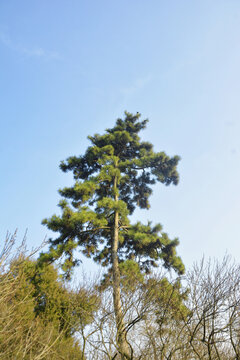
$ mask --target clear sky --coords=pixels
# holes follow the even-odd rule
[[[97,0],[0,0],[0,142],[1,164],[0,187],[1,191],[0,224],[0,235],[3,242],[7,230],[13,232],[17,227],[20,239],[28,227],[28,244],[36,247],[49,232],[40,221],[58,211],[57,205],[59,198],[57,189],[72,184],[71,175],[62,173],[58,167],[60,161],[71,155],[82,154],[88,145],[87,134],[101,133],[108,127],[113,126],[116,118],[123,116],[124,110],[141,113],[144,118],[149,118],[148,128],[142,135],[144,139],[152,142],[156,151],[164,150],[170,155],[179,154],[182,159],[179,167],[180,183],[177,187],[155,186],[150,211],[138,211],[134,217],[144,221],[160,222],[169,235],[181,239],[178,251],[187,267],[203,255],[221,257],[226,251],[240,261],[240,25],[240,0],[180,0],[133,0],[129,1]]]

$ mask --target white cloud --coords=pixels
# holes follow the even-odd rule
[[[17,43],[15,43],[11,40],[9,36],[8,36],[4,33],[0,32],[0,42],[8,48],[12,50],[27,56],[29,57],[33,57],[45,59],[51,59],[60,60],[61,58],[59,54],[57,52],[44,49],[41,47],[36,47],[30,48],[26,47],[21,44]]]

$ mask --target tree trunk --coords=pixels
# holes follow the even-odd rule
[[[121,355],[121,359],[123,360],[127,359],[131,359],[130,351],[129,346],[126,340],[126,333],[124,320],[123,315],[121,300],[120,281],[120,274],[118,258],[118,253],[119,231],[119,215],[118,211],[115,211],[114,218],[113,238],[112,245],[112,262],[113,284],[113,297],[115,317],[117,330],[117,338],[118,350]],[[117,179],[115,176],[114,183],[114,191],[117,187]],[[115,190],[115,201],[118,202],[118,197]]]

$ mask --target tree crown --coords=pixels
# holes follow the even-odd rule
[[[167,234],[163,232],[160,224],[152,226],[150,222],[146,225],[140,223],[130,224],[129,216],[133,213],[136,207],[146,209],[150,207],[149,198],[152,193],[151,186],[157,182],[167,185],[178,183],[179,177],[177,167],[179,156],[170,157],[163,152],[154,152],[152,143],[141,141],[138,133],[145,128],[148,120],[140,120],[140,113],[135,115],[125,112],[125,119],[117,119],[115,126],[108,130],[102,135],[97,134],[88,137],[91,142],[84,155],[70,157],[65,161],[61,162],[60,167],[63,172],[72,171],[75,182],[72,187],[66,187],[58,191],[64,199],[60,201],[59,205],[62,210],[62,216],[54,215],[50,218],[42,221],[52,231],[60,233],[56,239],[50,239],[50,251],[46,254],[42,254],[42,259],[52,261],[65,255],[65,260],[62,267],[67,274],[78,262],[73,255],[74,250],[78,247],[82,253],[104,266],[111,265],[111,251],[113,232],[114,214],[118,213],[119,219],[118,231],[119,235],[118,257],[120,263],[129,260],[135,261],[141,270],[149,271],[152,266],[158,266],[158,260],[162,260],[164,266],[168,269],[172,268],[180,274],[184,272],[184,267],[180,258],[175,254],[179,239],[170,240]]]

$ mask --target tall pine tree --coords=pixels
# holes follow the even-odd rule
[[[180,158],[178,156],[170,157],[163,152],[154,152],[152,143],[141,141],[138,133],[145,128],[148,120],[141,121],[139,112],[135,115],[125,112],[125,118],[117,120],[115,126],[101,135],[88,136],[91,143],[83,156],[73,156],[60,164],[61,171],[72,171],[75,181],[73,187],[67,187],[59,191],[63,199],[59,204],[62,210],[62,216],[54,215],[50,218],[42,221],[46,226],[60,235],[55,239],[50,239],[50,247],[49,252],[41,255],[42,261],[53,261],[63,256],[62,268],[67,275],[71,274],[71,269],[79,262],[74,256],[74,250],[78,249],[85,255],[103,266],[108,267],[109,273],[112,278],[113,299],[116,323],[118,351],[122,359],[130,359],[130,352],[126,337],[125,325],[121,302],[120,267],[123,263],[134,263],[139,272],[149,272],[152,266],[158,266],[161,262],[166,269],[172,268],[179,274],[184,273],[184,266],[180,258],[176,254],[177,239],[172,240],[163,232],[160,224],[152,226],[150,222],[145,225],[139,222],[131,225],[129,217],[137,207],[144,209],[149,209],[149,197],[152,192],[151,186],[157,182],[167,185],[173,184],[177,185],[179,179],[177,167]]]

